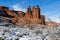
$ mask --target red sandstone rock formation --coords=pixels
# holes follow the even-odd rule
[[[32,9],[32,10],[33,22],[37,23],[41,23],[40,14],[40,9],[37,5],[37,7],[33,6]]]
[[[33,18],[38,18],[39,20],[40,16],[40,8],[38,6],[36,7],[33,6],[32,8],[32,12]]]
[[[4,12],[5,10],[7,15],[15,17],[16,16],[13,11],[6,9],[5,8]]]
[[[53,26],[54,27],[60,25],[58,23],[52,22],[46,22],[45,24],[48,26]]]
[[[41,20],[41,24],[45,24],[45,16],[43,15],[40,16]]]
[[[0,10],[9,9],[8,7],[0,6]]]
[[[27,8],[26,13],[23,12],[21,11],[13,11],[8,9],[8,8],[5,7],[0,7],[0,12],[1,10],[5,11],[6,15],[8,15],[7,17],[11,16],[11,21],[12,21],[12,23],[16,24],[16,25],[20,25],[20,23],[19,23],[20,21],[26,21],[31,23],[31,22],[34,22],[35,23],[45,24],[45,16],[44,15],[40,15],[40,9],[39,6],[35,7],[34,6],[32,7],[32,11],[30,7]],[[18,15],[16,16],[16,15]],[[12,16],[14,16],[12,17]],[[1,16],[1,15],[0,15]],[[3,15],[4,16],[4,15]],[[13,18],[14,17],[14,18]]]
[[[13,11],[9,10],[9,8],[8,7],[0,6],[0,16],[12,17],[15,17],[15,15]]]
[[[26,11],[26,13],[25,17],[30,18],[32,18],[32,15],[30,6],[29,6]]]
[[[25,14],[24,12],[20,11],[18,11],[17,14],[20,18],[23,18]]]

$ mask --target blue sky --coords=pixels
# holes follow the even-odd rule
[[[46,17],[51,18],[51,20],[59,22],[60,18],[59,20],[60,12],[60,0],[0,0],[0,6],[6,6],[10,8],[12,10],[17,10],[26,11],[26,9],[30,4],[31,8],[34,4],[36,7],[36,5],[40,5],[39,6],[41,10],[41,14],[45,15]]]

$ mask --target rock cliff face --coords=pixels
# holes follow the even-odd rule
[[[30,5],[27,9],[26,12],[21,11],[17,11],[9,10],[9,8],[8,7],[0,6],[0,16],[10,17],[9,18],[11,19],[12,23],[17,24],[15,25],[19,24],[20,21],[25,21],[31,23],[37,23],[45,25],[45,16],[44,15],[40,15],[40,10],[39,6],[35,6],[37,7],[33,6],[31,10]],[[21,23],[20,24],[21,26]]]

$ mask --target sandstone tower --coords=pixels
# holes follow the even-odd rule
[[[29,6],[26,11],[26,15],[24,15],[28,18],[32,18],[32,15],[30,6]]]
[[[40,18],[40,10],[39,6],[35,7],[34,5],[32,8],[33,19],[34,18]]]

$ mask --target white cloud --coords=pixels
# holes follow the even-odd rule
[[[60,18],[57,16],[50,16],[45,18],[49,19],[51,19],[46,21],[49,21],[51,20],[53,22],[60,23]]]
[[[19,4],[15,4],[12,6],[14,10],[19,11],[24,11],[25,13],[25,9],[19,6]]]

